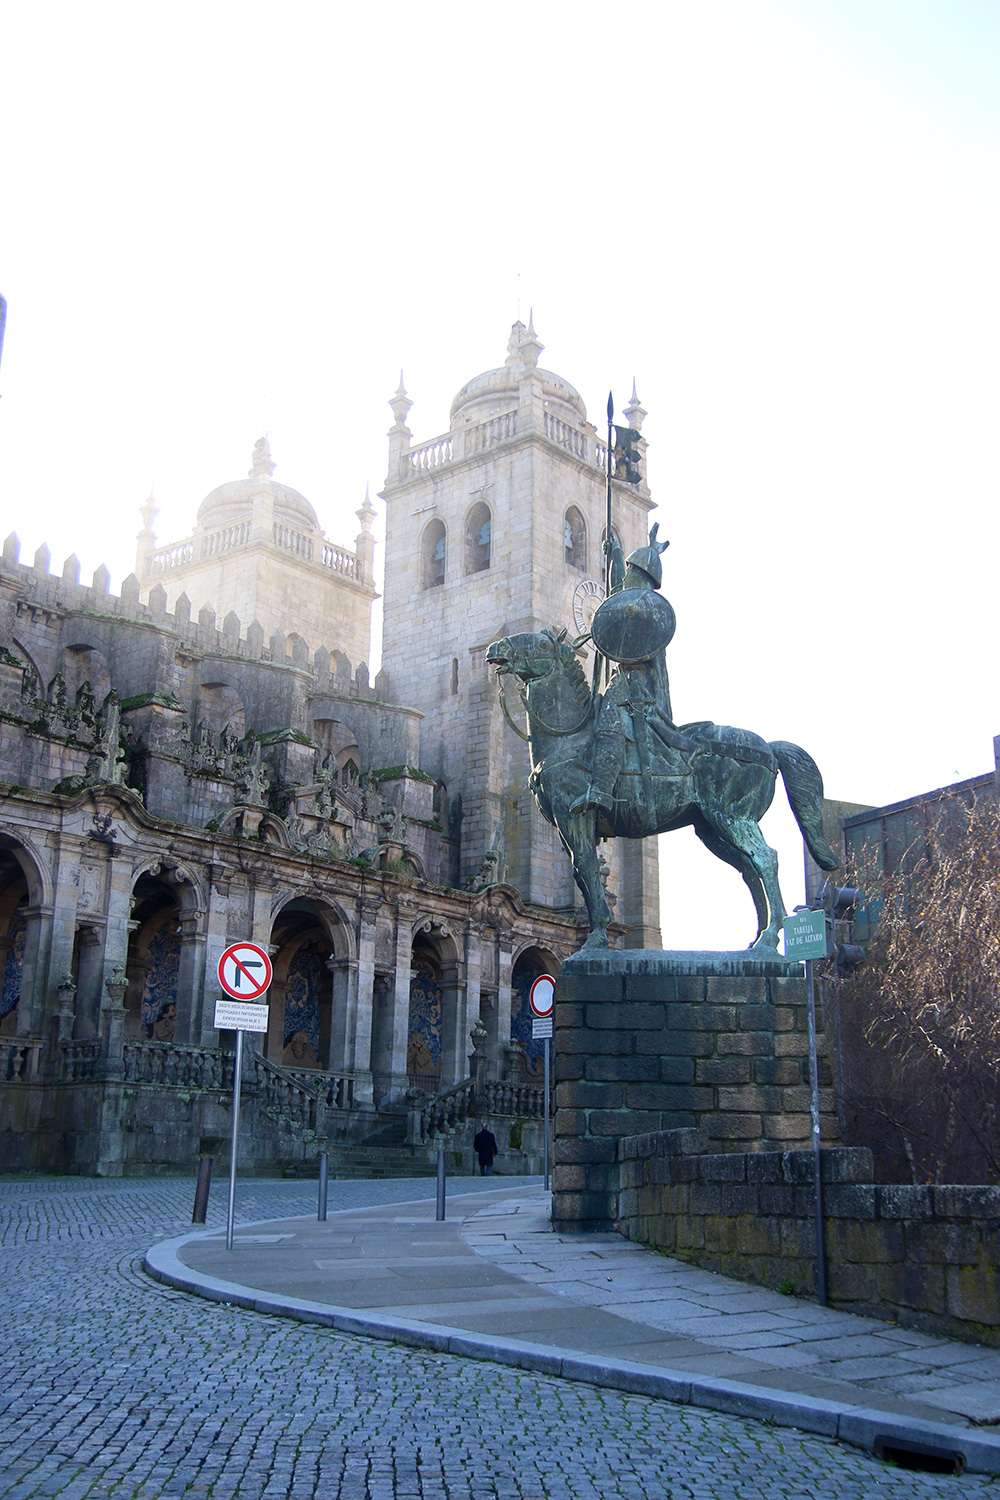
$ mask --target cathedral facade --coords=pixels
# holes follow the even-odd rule
[[[247,1164],[261,1169],[308,1159],[327,1140],[419,1144],[430,1103],[462,1129],[463,1108],[529,1122],[540,1112],[537,1046],[531,1039],[527,992],[537,973],[556,970],[587,932],[567,860],[528,798],[525,748],[504,726],[485,664],[486,646],[501,632],[566,624],[582,633],[600,594],[606,452],[570,384],[538,368],[534,329],[515,324],[505,365],[470,380],[454,400],[450,433],[416,445],[405,423],[410,404],[401,386],[393,399],[386,500],[385,633],[382,670],[368,673],[375,542],[367,496],[353,549],[328,542],[307,499],[277,480],[266,440],[256,444],[248,477],[213,489],[184,540],[159,544],[152,502],[143,507],[135,571],[114,597],[105,568],[83,584],[74,556],[54,575],[45,547],[26,564],[11,534],[0,559],[0,951],[0,1168],[116,1173],[188,1167],[200,1151],[224,1149],[234,1037],[213,1027],[219,956],[236,939],[263,944],[273,956],[268,1032],[247,1049]],[[658,946],[655,848],[607,861],[620,938],[632,946]],[[648,492],[614,484],[625,550],[645,539]]]

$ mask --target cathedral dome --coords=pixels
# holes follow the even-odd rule
[[[550,371],[537,367],[537,358],[543,347],[534,332],[533,320],[530,316],[528,328],[518,321],[513,326],[508,346],[508,357],[504,366],[483,372],[470,380],[462,387],[453,400],[450,415],[453,427],[457,418],[469,422],[484,420],[498,409],[508,409],[519,401],[520,386],[528,376],[546,401],[555,402],[568,409],[565,414],[571,421],[574,417],[586,422],[586,407],[578,391],[562,377]]]
[[[197,526],[202,529],[213,529],[231,524],[248,516],[252,509],[253,496],[265,483],[274,498],[274,512],[276,520],[303,530],[319,531],[319,522],[314,508],[299,492],[272,479],[274,466],[266,439],[260,439],[255,446],[252,466],[247,478],[227,482],[217,487],[202,501],[197,514]]]

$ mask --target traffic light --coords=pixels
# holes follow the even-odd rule
[[[641,481],[640,456],[639,450],[640,432],[634,429],[615,426],[615,439],[614,454],[615,462],[614,477],[623,482],[636,485]]]
[[[864,964],[866,957],[866,952],[864,948],[855,944],[837,944],[836,949],[836,972],[839,977],[849,977]]]
[[[837,942],[837,927],[839,923],[851,923],[856,919],[858,908],[863,902],[863,894],[859,888],[849,887],[836,887],[826,881],[817,895],[817,899],[822,902],[826,912],[828,931],[828,957],[835,961],[835,972],[840,978],[850,977],[866,960],[866,950],[857,944]]]
[[[861,891],[857,888],[847,888],[830,887],[830,893],[832,900],[832,914],[835,921],[849,921],[853,922],[862,899]]]

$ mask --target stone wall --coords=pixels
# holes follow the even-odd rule
[[[564,1228],[607,1229],[617,1217],[618,1139],[646,1132],[702,1126],[715,1150],[736,1152],[780,1150],[809,1144],[810,1131],[805,982],[799,965],[748,954],[694,954],[629,951],[614,953],[582,951],[567,961],[557,981],[555,1015],[556,1122],[553,1219]],[[824,1035],[819,1032],[820,1101],[823,1139],[835,1143],[840,1137]]]
[[[821,1152],[829,1303],[837,1307],[937,1334],[1000,1347],[1000,1274],[995,1253],[1000,1217],[1000,1187],[879,1185],[872,1182],[872,1154],[865,1148],[838,1148]],[[733,1277],[811,1297],[815,1287],[815,1207],[811,1151],[709,1153],[705,1131],[680,1130],[638,1135],[619,1142],[620,1172],[617,1227],[624,1235],[681,1259]]]

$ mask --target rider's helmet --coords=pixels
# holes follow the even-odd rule
[[[652,587],[659,588],[662,582],[662,567],[660,555],[670,543],[668,542],[659,543],[656,539],[659,524],[655,522],[649,534],[649,544],[634,551],[627,559],[627,564],[645,575],[650,581]]]

